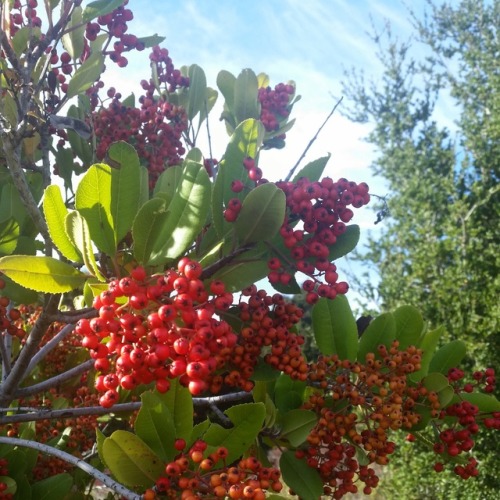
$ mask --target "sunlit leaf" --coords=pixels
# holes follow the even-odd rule
[[[63,200],[59,186],[55,185],[50,185],[45,190],[43,202],[43,209],[49,232],[52,240],[61,253],[68,259],[75,262],[83,262],[82,257],[76,246],[72,240],[68,235],[65,228],[65,219],[68,214],[68,210]]]
[[[121,430],[117,430],[109,437],[104,440],[102,447],[102,454],[105,462],[116,479],[127,487],[140,487],[144,489],[152,486],[156,480],[165,470],[165,464],[142,440],[133,433]]]
[[[438,372],[446,375],[450,368],[457,367],[465,356],[466,354],[466,347],[464,342],[460,340],[454,340],[444,345],[435,353],[430,362],[429,368],[429,372]]]
[[[7,256],[0,258],[0,271],[17,283],[27,288],[46,293],[64,293],[75,289],[83,285],[88,276],[80,272],[69,264],[50,257],[34,256]]]
[[[328,154],[327,156],[319,158],[310,162],[297,172],[293,178],[291,182],[295,182],[301,178],[306,177],[310,182],[318,181],[321,177],[326,166],[332,154]]]
[[[88,22],[100,16],[103,16],[111,12],[122,5],[124,4],[123,0],[97,0],[89,3],[85,8],[83,15],[83,21]]]
[[[237,124],[238,124],[247,119],[258,119],[260,116],[260,107],[258,99],[258,81],[256,75],[252,70],[247,68],[241,71],[236,80],[234,90],[234,115],[235,115]]]
[[[69,98],[74,97],[84,92],[94,84],[99,78],[104,69],[104,55],[99,52],[92,52],[92,53],[75,72],[68,84],[68,89],[66,95]]]
[[[417,346],[424,327],[424,322],[421,314],[417,308],[409,305],[405,305],[396,309],[393,313],[396,324],[396,338],[399,342],[399,348],[404,349],[411,345]]]

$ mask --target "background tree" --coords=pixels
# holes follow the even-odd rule
[[[359,71],[350,72],[344,90],[353,105],[347,115],[356,122],[373,123],[373,128],[366,140],[375,146],[378,155],[372,166],[375,173],[387,180],[389,213],[380,236],[370,238],[365,253],[356,255],[360,262],[368,265],[369,270],[361,280],[366,298],[375,302],[382,311],[406,303],[419,307],[433,326],[444,324],[448,333],[443,342],[459,337],[466,342],[470,351],[469,365],[477,369],[487,364],[498,368],[500,303],[499,249],[500,195],[500,69],[498,63],[499,50],[500,2],[481,2],[466,0],[456,5],[429,3],[429,10],[422,20],[413,15],[415,31],[411,42],[400,42],[391,36],[390,25],[384,33],[373,36],[384,71],[381,79],[367,83]],[[446,498],[493,498],[498,490],[498,460],[485,440],[482,458],[488,464],[479,483],[446,487]],[[437,477],[432,485],[420,481],[422,470],[416,473],[413,468],[397,467],[392,484],[399,495],[403,490],[408,498],[439,497],[443,494],[443,477]],[[451,112],[456,124],[450,128],[442,125],[438,117]],[[417,45],[426,58],[415,59],[412,51]],[[381,280],[374,286],[373,279],[374,270]]]

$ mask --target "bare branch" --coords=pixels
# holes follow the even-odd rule
[[[74,466],[79,468],[117,493],[127,500],[140,500],[141,496],[125,487],[108,476],[84,461],[68,453],[53,447],[34,441],[16,438],[0,437],[0,443],[12,446],[18,446],[25,447],[37,450],[45,454],[56,457]]]
[[[304,151],[296,163],[293,167],[289,172],[285,180],[287,183],[291,179],[295,171],[303,159],[306,155],[308,151],[315,141],[319,135],[319,134],[334,113],[339,105],[340,105],[344,97],[341,97],[337,102],[323,123],[319,128],[313,137],[309,142]]]

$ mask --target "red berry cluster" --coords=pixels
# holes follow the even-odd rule
[[[112,99],[110,104],[96,112],[93,117],[94,127],[94,134],[97,140],[97,148],[96,153],[99,160],[104,158],[110,145],[116,141],[123,140],[133,145],[144,165],[148,168],[151,188],[153,187],[158,177],[167,167],[179,164],[185,151],[181,141],[182,134],[187,128],[187,116],[184,109],[169,102],[165,96],[155,97],[155,84],[151,81],[142,80],[141,85],[146,93],[139,97],[140,108],[129,106],[121,101],[122,96],[113,88],[108,89],[108,96]],[[158,78],[169,85],[170,91],[189,85],[189,79],[181,75],[179,71],[174,69],[166,49],[155,47],[150,57],[153,63],[158,66]]]
[[[289,116],[290,112],[290,103],[295,93],[295,87],[291,84],[280,83],[273,89],[270,87],[261,87],[258,91],[258,99],[261,105],[261,110],[260,119],[267,132],[278,131],[281,122]]]
[[[5,296],[0,296],[0,332],[5,332],[10,335],[15,336],[22,340],[26,335],[26,331],[18,325],[18,321],[21,317],[21,313],[19,309],[10,307],[11,303],[10,299]],[[0,278],[0,291],[5,287],[5,281]]]
[[[470,452],[474,446],[475,442],[473,438],[479,431],[481,423],[487,428],[500,429],[500,411],[487,414],[481,413],[476,405],[463,399],[441,410],[436,426],[439,431],[439,441],[434,444],[434,451],[446,459]],[[476,389],[481,389],[487,393],[493,392],[495,385],[495,373],[492,368],[488,368],[484,371],[476,371],[473,375],[474,383],[463,383],[464,372],[457,368],[451,368],[448,373],[448,378],[459,398],[461,392],[467,394],[471,393]],[[478,462],[474,457],[469,457],[467,464],[454,465],[454,472],[464,479],[477,476],[479,472],[477,468]],[[443,461],[437,461],[433,467],[438,473],[445,469]]]
[[[9,28],[11,38],[22,28],[27,26],[36,27],[41,27],[42,23],[41,18],[37,15],[38,0],[29,0],[24,4],[19,0],[14,0],[10,9],[7,13],[11,21],[7,25]]]
[[[96,39],[98,34],[102,31],[107,32],[109,39],[116,38],[112,48],[103,52],[109,55],[110,59],[120,67],[124,67],[129,63],[123,53],[133,50],[143,51],[145,47],[144,43],[140,40],[135,35],[126,33],[128,29],[127,23],[133,19],[133,14],[131,10],[124,7],[128,4],[128,0],[124,0],[123,5],[103,16],[98,17],[96,22],[91,22],[87,24],[85,34],[87,40],[92,41]]]
[[[182,452],[171,462],[165,465],[165,475],[156,481],[155,490],[162,497],[185,500],[194,500],[206,498],[214,499],[219,498],[264,500],[266,496],[265,491],[276,492],[281,491],[280,473],[278,469],[271,467],[265,467],[254,457],[243,458],[237,464],[227,465],[226,460],[229,451],[224,447],[219,447],[210,453],[206,442],[198,440],[186,451],[186,443],[182,438],[175,441],[175,448]]]
[[[7,500],[9,500],[13,498],[13,494],[9,493],[5,493],[5,492],[8,488],[8,484],[2,481],[0,481],[0,499]],[[8,460],[5,458],[0,458],[0,477],[3,476],[8,476],[9,472],[8,471]]]
[[[341,177],[336,183],[330,177],[325,177],[321,181],[311,182],[306,178],[302,178],[295,182],[278,182],[277,186],[283,190],[286,196],[287,212],[285,221],[280,231],[287,254],[285,259],[272,258],[269,262],[269,279],[271,283],[287,284],[297,270],[310,277],[301,285],[307,293],[306,300],[310,305],[321,297],[334,298],[338,294],[345,294],[349,286],[344,282],[339,282],[335,264],[330,262],[330,248],[334,246],[337,240],[346,230],[346,223],[352,219],[354,213],[349,207],[359,208],[369,202],[368,186],[364,183],[357,184]],[[300,229],[293,229],[299,221],[303,224]]]

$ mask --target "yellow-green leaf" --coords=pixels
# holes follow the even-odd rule
[[[59,186],[55,185],[50,185],[45,190],[43,202],[43,209],[49,232],[53,242],[64,257],[72,261],[81,263],[83,260],[78,249],[65,230],[65,219],[68,214],[68,210],[64,203]]]
[[[50,257],[14,255],[16,256],[7,256],[0,258],[0,271],[17,283],[26,288],[46,293],[64,293],[75,289],[83,285],[88,276],[82,273],[70,265]]]
[[[110,437],[105,439],[102,446],[102,454],[105,462],[108,466],[115,478],[120,482],[129,487],[146,488],[150,487],[164,471],[165,466],[161,459],[137,436],[127,431],[119,430],[113,433]]]

